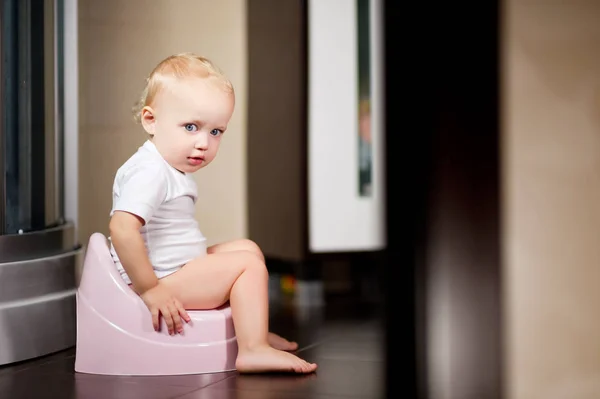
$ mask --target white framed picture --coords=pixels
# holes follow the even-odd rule
[[[381,250],[386,246],[383,174],[384,158],[382,67],[382,31],[381,0],[309,0],[308,7],[308,178],[309,249],[315,253]]]

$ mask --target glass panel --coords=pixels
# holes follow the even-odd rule
[[[1,99],[2,127],[2,153],[4,173],[3,190],[3,206],[0,211],[4,213],[1,227],[3,235],[39,230],[63,223],[62,194],[62,139],[60,95],[56,90],[62,82],[56,60],[62,58],[59,32],[56,28],[57,0],[2,0],[2,25],[0,31],[2,46],[2,95]]]
[[[359,118],[358,123],[359,141],[358,145],[359,155],[359,194],[362,196],[371,196],[372,190],[372,145],[371,132],[372,128],[371,121],[371,51],[370,4],[370,0],[357,0],[357,7],[358,71],[358,112]]]

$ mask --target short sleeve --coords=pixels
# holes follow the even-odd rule
[[[118,184],[112,215],[116,211],[123,211],[134,214],[141,218],[147,223],[158,208],[165,200],[167,193],[167,180],[163,169],[160,164],[145,164],[141,165],[136,165],[124,173]]]

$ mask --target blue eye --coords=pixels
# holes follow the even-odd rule
[[[184,127],[186,130],[192,132],[197,130],[197,126],[194,124],[186,124]]]
[[[212,130],[210,134],[214,136],[218,136],[223,133],[222,132],[222,131],[218,129],[213,129],[215,130]]]

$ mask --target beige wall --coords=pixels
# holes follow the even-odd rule
[[[503,153],[505,301],[506,331],[506,397],[512,399],[600,399],[600,42],[600,1],[526,1],[510,0],[505,2],[504,48]]]
[[[196,214],[203,232],[211,243],[246,236],[247,232],[245,160],[246,156],[246,12],[244,0],[79,0],[80,114],[80,182],[79,239],[84,245],[92,232],[99,231],[107,235],[108,215],[112,204],[111,191],[114,174],[119,166],[141,145],[146,138],[141,128],[132,122],[130,110],[137,98],[147,75],[157,62],[173,53],[188,51],[200,53],[215,61],[233,81],[237,95],[235,112],[221,146],[220,153],[211,165],[195,174],[200,196]]]

